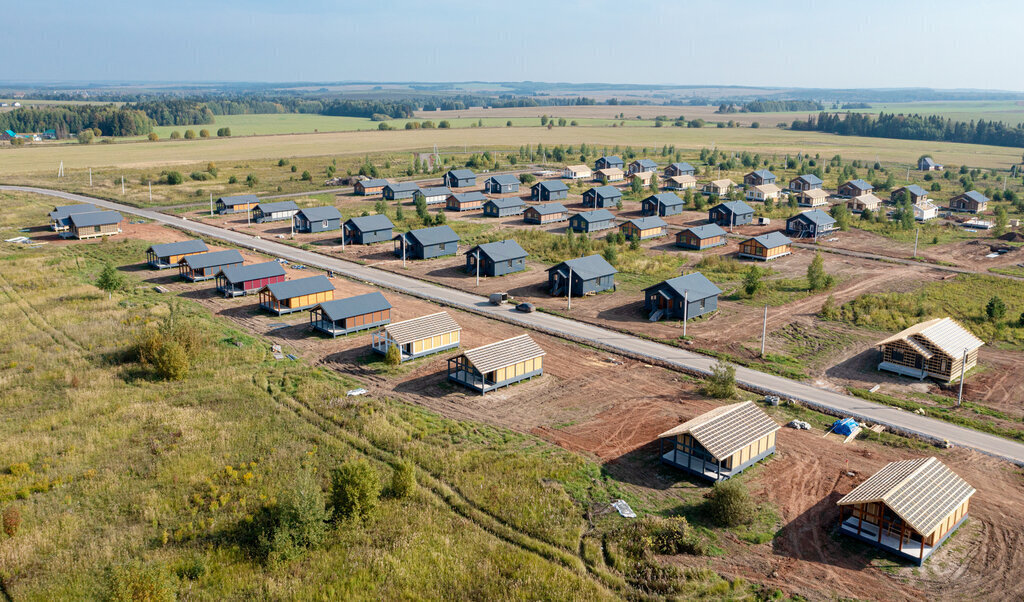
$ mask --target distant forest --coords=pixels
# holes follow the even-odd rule
[[[58,138],[66,138],[88,128],[98,128],[105,136],[131,136],[148,134],[152,129],[153,121],[144,111],[113,105],[80,105],[62,106],[54,105],[42,107],[25,107],[6,112],[0,114],[0,130],[8,129],[18,132],[41,132],[47,129],[55,129]]]
[[[726,103],[721,104],[716,112],[724,114],[731,113],[751,113],[774,112],[803,111],[821,111],[824,107],[820,102],[809,100],[753,100],[738,106],[734,104]]]
[[[955,121],[937,116],[929,116],[880,113],[877,117],[871,114],[855,113],[840,114],[822,112],[816,117],[794,121],[791,126],[793,130],[826,132],[835,134],[887,138],[969,143],[1011,147],[1024,147],[1024,125],[1009,126],[1001,122],[980,120],[967,122]]]

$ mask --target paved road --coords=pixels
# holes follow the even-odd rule
[[[520,325],[692,373],[708,374],[717,360],[703,355],[592,325],[544,313],[521,314],[506,306],[491,306],[484,297],[428,283],[417,279],[298,249],[272,240],[260,239],[207,224],[185,220],[154,211],[60,191],[20,186],[0,186],[0,190],[17,190],[51,196],[74,202],[85,202],[141,217],[292,261],[327,270],[352,278],[440,303]],[[1024,445],[1001,438],[944,422],[739,366],[736,370],[737,382],[743,387],[762,392],[769,392],[794,399],[834,414],[849,416],[934,440],[947,440],[956,445],[970,448],[1024,465]]]

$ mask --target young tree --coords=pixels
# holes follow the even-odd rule
[[[831,216],[836,220],[837,227],[842,231],[847,231],[850,225],[851,215],[849,210],[845,204],[839,203],[840,204],[833,205],[830,211]]]
[[[656,174],[652,174],[651,180],[649,184],[649,187],[652,194],[657,194],[659,191],[658,181],[658,177]]]
[[[246,176],[246,185],[251,188],[256,186],[259,181],[255,174],[251,173]]]
[[[823,290],[831,287],[834,283],[834,278],[825,272],[823,258],[820,252],[816,252],[815,256],[812,260],[807,269],[807,277],[810,290],[815,291]]]
[[[385,358],[386,363],[390,366],[397,366],[401,364],[401,353],[400,348],[396,345],[392,345],[388,347],[388,349]]]
[[[392,497],[399,499],[406,498],[414,492],[417,486],[413,464],[406,460],[400,460],[393,470],[389,493]]]
[[[751,265],[748,270],[744,273],[743,282],[744,291],[749,296],[753,296],[763,288],[764,284],[762,270],[756,266]]]
[[[617,246],[613,244],[608,244],[605,248],[602,254],[605,260],[610,264],[614,266],[618,260],[618,253]]]
[[[1006,230],[1009,223],[1007,211],[1003,205],[997,205],[994,210],[994,215],[995,225],[993,233],[996,236],[1000,236],[1005,233]]]
[[[109,294],[124,288],[126,284],[126,277],[111,264],[107,262],[96,280],[96,286]]]
[[[1006,316],[1007,308],[1005,303],[999,296],[992,296],[986,305],[985,310],[987,316],[990,320],[994,321],[1002,319]]]
[[[643,187],[642,181],[638,176],[634,176],[631,181],[631,191],[633,195],[640,195],[642,191]]]
[[[339,519],[356,518],[368,516],[376,507],[379,500],[381,488],[379,474],[364,458],[347,462],[332,471],[331,478],[331,493],[330,498],[334,517]]]
[[[158,349],[153,360],[153,366],[160,377],[166,380],[180,380],[186,376],[190,368],[190,359],[183,346],[174,340],[166,340]]]
[[[731,364],[720,360],[712,367],[712,372],[706,379],[703,388],[703,393],[713,398],[725,399],[733,397],[736,393],[735,372],[735,367]]]

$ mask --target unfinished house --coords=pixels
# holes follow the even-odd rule
[[[77,213],[87,213],[101,211],[92,204],[75,204],[77,205],[59,206],[55,206],[53,210],[49,214],[51,229],[55,232],[61,233],[66,232],[70,229],[70,215]]]
[[[983,342],[953,319],[946,317],[929,320],[915,325],[878,343],[877,347],[882,354],[882,360],[878,366],[878,370],[884,370],[920,379],[929,377],[948,383],[960,378],[961,372],[965,373],[976,365],[978,352]]]
[[[259,203],[258,196],[249,194],[250,195],[240,195],[219,197],[216,202],[216,209],[219,214],[227,214],[248,212],[253,210]]]
[[[448,380],[481,392],[481,394],[525,380],[534,378],[543,374],[543,357],[545,353],[529,335],[524,334],[519,336],[468,350],[456,357],[448,360]]]
[[[282,315],[305,310],[327,301],[333,300],[335,287],[324,274],[300,279],[269,284],[258,291],[259,299],[259,306],[276,315]]]
[[[569,220],[569,214],[568,209],[559,203],[549,203],[546,204],[530,206],[525,209],[523,213],[525,223],[536,224],[546,224]]]
[[[185,256],[178,262],[179,275],[187,281],[196,282],[212,279],[225,268],[242,265],[245,261],[238,250],[230,249]]]
[[[715,224],[706,224],[706,225],[691,227],[678,232],[676,236],[676,246],[687,249],[696,250],[702,250],[714,247],[725,245],[727,234],[721,227]]]
[[[660,237],[666,235],[667,223],[659,217],[655,216],[636,218],[626,221],[620,225],[619,230],[628,240],[645,240]]]
[[[185,256],[208,252],[208,248],[202,240],[193,239],[184,241],[151,245],[146,251],[147,263],[155,269],[165,269],[177,266],[178,262]]]
[[[277,221],[291,220],[301,210],[294,201],[288,200],[286,201],[272,202],[268,203],[264,202],[259,203],[253,210],[253,220],[257,223],[264,223]]]
[[[323,302],[311,309],[309,314],[310,326],[314,329],[335,337],[388,324],[390,320],[391,305],[379,291],[355,296]]]
[[[219,292],[228,298],[256,293],[264,287],[279,282],[285,281],[286,273],[282,265],[275,260],[261,263],[244,265],[238,265],[222,269],[216,276],[216,287]]]
[[[409,320],[388,324],[372,335],[372,350],[386,356],[388,349],[392,346],[397,346],[401,355],[401,362],[459,347],[461,328],[447,312],[440,312]]]
[[[972,190],[951,198],[949,205],[951,211],[975,213],[981,213],[987,210],[987,206],[989,201],[988,197],[976,190]]]
[[[106,236],[111,236],[121,233],[120,223],[123,219],[120,213],[113,211],[97,211],[85,213],[74,213],[68,216],[70,224],[68,232],[71,237],[81,240],[92,238],[100,238]]]

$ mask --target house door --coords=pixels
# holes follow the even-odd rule
[[[923,369],[924,360],[923,356],[919,355],[917,355],[915,359],[915,368],[919,369]]]

